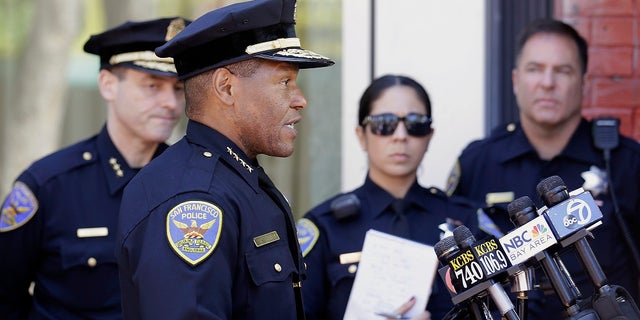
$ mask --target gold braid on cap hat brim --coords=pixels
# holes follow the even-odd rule
[[[245,51],[248,54],[253,54],[272,50],[286,48],[295,47],[299,47],[301,46],[299,38],[280,38],[275,40],[271,41],[264,42],[248,46]]]
[[[131,62],[136,65],[142,67],[149,69],[157,70],[167,72],[177,73],[174,63],[173,57],[163,58],[159,57],[152,51],[139,51],[137,52],[129,52],[113,55],[109,60],[109,64],[114,65],[127,62]]]

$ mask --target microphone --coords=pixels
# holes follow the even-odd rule
[[[451,269],[449,265],[449,260],[455,255],[459,253],[459,249],[453,237],[454,236],[447,236],[435,244],[434,250],[442,266],[438,271],[439,274],[444,282],[447,289],[452,297],[458,293],[456,287],[453,283],[454,278]]]
[[[475,238],[469,229],[465,226],[458,226],[453,232],[455,240],[461,250],[471,250],[475,261],[477,261],[482,269],[482,277],[480,277],[480,281],[491,279],[497,280],[496,277],[500,275],[505,275],[507,270],[510,266],[509,262],[504,252],[500,246],[498,241],[495,237],[491,236],[487,239],[480,241],[475,241]]]
[[[558,237],[562,237],[560,243],[562,247],[572,246],[578,254],[579,259],[597,290],[590,304],[595,309],[588,309],[573,317],[574,319],[601,318],[607,319],[622,318],[631,319],[640,317],[640,311],[626,290],[620,286],[610,285],[592,250],[585,237],[591,233],[585,228],[594,228],[601,224],[602,214],[591,195],[580,188],[570,192],[566,192],[566,186],[559,176],[551,176],[541,181],[536,188],[541,199],[548,208],[540,208],[544,215],[548,218]]]
[[[595,287],[599,289],[607,285],[608,281],[589,244],[585,237],[590,234],[586,228],[591,226],[595,227],[601,223],[602,214],[590,193],[580,188],[569,193],[562,179],[558,176],[550,176],[539,183],[536,188],[539,196],[547,208],[541,208],[551,225],[557,238],[561,241],[562,247],[573,246]]]
[[[437,271],[444,282],[452,298],[458,293],[456,287],[459,288],[460,284],[454,284],[455,277],[449,264],[453,257],[459,254],[460,250],[453,236],[447,236],[435,244],[434,250],[440,262],[443,266]],[[464,310],[468,313],[470,310],[475,319],[484,319],[484,314],[489,314],[488,307],[477,298],[473,296],[466,305],[466,308],[461,309],[459,304],[456,303],[456,305],[450,312],[445,315],[444,319],[456,319],[464,314]]]
[[[591,193],[580,188],[569,193],[562,179],[558,176],[551,176],[541,181],[536,188],[539,196],[545,205],[541,210],[551,225],[558,240],[562,240],[581,230],[581,228],[597,227],[603,216]]]
[[[524,320],[528,317],[528,296],[527,292],[534,289],[535,275],[535,271],[533,267],[522,264],[517,267],[511,276],[512,284],[511,292],[517,292],[516,299],[517,303],[519,317]],[[508,204],[507,209],[510,215],[510,219],[516,228],[534,219],[538,215],[534,207],[535,206],[521,203],[526,199],[516,199],[516,200]]]
[[[460,253],[451,260],[449,264],[454,270],[454,274],[462,280],[463,285],[467,290],[453,297],[452,302],[457,303],[474,297],[480,297],[489,294],[496,305],[502,316],[509,320],[520,320],[515,310],[514,306],[506,293],[500,282],[496,282],[491,278],[503,273],[509,266],[508,261],[505,255],[501,250],[496,240],[491,238],[488,240],[476,242],[475,238],[469,229],[465,226],[458,226],[453,232],[457,244],[460,249]]]
[[[544,250],[552,246],[557,243],[550,226],[544,217],[532,214],[536,212],[531,200],[527,197],[528,201],[522,198],[514,200],[510,205],[513,212],[510,212],[510,216],[517,228],[511,231],[499,239],[500,242],[512,265],[520,264],[541,253],[545,252]]]
[[[539,216],[536,208],[532,200],[527,195],[513,200],[507,207],[511,219],[517,228],[500,239],[501,244],[507,253],[512,252],[509,256],[513,258],[512,263],[515,261],[523,262],[535,256],[551,283],[553,288],[563,307],[568,313],[573,314],[577,313],[579,309],[576,304],[577,298],[570,286],[566,283],[570,281],[570,275],[563,273],[557,263],[545,249],[550,247],[557,242],[549,225],[543,216]],[[525,253],[518,255],[522,250]],[[527,249],[519,249],[523,247]]]

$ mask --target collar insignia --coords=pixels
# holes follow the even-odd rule
[[[124,174],[119,163],[118,162],[116,158],[112,157],[109,160],[109,164],[110,164],[113,170],[118,177],[121,178],[125,175]]]
[[[238,155],[238,154],[233,151],[230,147],[226,147],[227,153],[230,155],[246,169],[251,173],[254,169],[246,162],[241,158]]]
[[[216,206],[210,203],[201,201],[187,201],[179,204],[173,208],[167,213],[166,222],[166,233],[169,244],[177,255],[190,264],[194,266],[206,259],[208,256],[212,254],[218,243],[221,234],[223,217],[222,210]]]
[[[608,182],[606,171],[602,170],[596,166],[592,165],[589,171],[582,172],[581,176],[584,180],[582,188],[586,190],[590,191],[594,198],[601,194],[607,194]]]

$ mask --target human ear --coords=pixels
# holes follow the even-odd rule
[[[365,129],[362,126],[358,125],[355,130],[356,131],[356,135],[363,151],[367,152],[367,145]]]
[[[226,68],[218,68],[213,72],[212,76],[213,92],[220,100],[229,105],[231,105],[235,102],[233,87],[235,82],[233,81],[235,76]]]
[[[516,68],[512,69],[512,89],[514,94],[517,95],[518,74],[518,72]]]
[[[118,89],[117,84],[119,80],[117,75],[106,69],[102,69],[98,76],[98,85],[99,91],[101,95],[105,101],[110,101],[114,100]]]

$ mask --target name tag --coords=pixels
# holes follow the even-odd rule
[[[361,257],[362,252],[353,252],[349,253],[341,254],[339,257],[340,264],[349,264],[359,262]]]
[[[491,206],[498,203],[509,203],[513,201],[514,199],[514,193],[510,191],[508,192],[502,192],[490,193],[486,194],[486,205]]]
[[[99,237],[104,237],[108,235],[108,228],[106,227],[97,227],[93,228],[78,228],[77,231],[77,236],[78,238]]]
[[[256,247],[260,247],[277,241],[281,239],[280,238],[276,231],[271,231],[271,232],[258,236],[253,239],[253,241]]]

